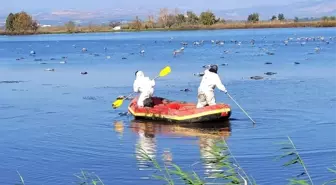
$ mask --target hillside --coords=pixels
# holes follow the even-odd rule
[[[213,9],[213,12],[218,16],[228,20],[245,20],[250,13],[257,12],[260,14],[261,19],[268,20],[272,15],[276,15],[279,13],[284,13],[286,18],[292,19],[296,16],[301,18],[306,17],[318,17],[336,15],[336,0],[307,0],[302,2],[289,4],[284,6],[266,6],[236,9],[227,10],[223,9]],[[34,19],[39,20],[40,24],[61,25],[68,21],[72,20],[79,24],[83,24],[84,25],[92,22],[96,24],[100,24],[107,23],[112,20],[115,21],[126,21],[134,19],[135,16],[138,16],[142,19],[147,19],[147,15],[157,15],[159,9],[133,8],[128,9],[113,9],[85,11],[73,10],[60,10],[49,12],[28,12],[33,15]],[[3,26],[8,13],[0,13],[0,26]],[[188,9],[180,9],[180,12],[184,12]],[[200,11],[196,11],[196,13],[200,13]]]

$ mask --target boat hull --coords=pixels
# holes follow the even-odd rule
[[[135,119],[151,120],[158,121],[162,121],[174,123],[195,123],[210,122],[223,121],[228,119],[231,115],[231,109],[229,105],[223,104],[219,104],[202,108],[197,109],[195,104],[191,103],[182,102],[174,101],[168,101],[168,103],[163,103],[164,98],[157,97],[153,97],[154,107],[138,107],[136,103],[138,98],[133,99],[130,104],[128,108],[129,112],[133,115]]]

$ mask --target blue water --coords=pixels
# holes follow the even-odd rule
[[[287,168],[281,166],[286,161],[274,161],[274,158],[280,155],[278,142],[286,141],[287,136],[291,137],[303,159],[315,183],[320,184],[334,177],[326,169],[336,164],[336,72],[336,28],[304,28],[302,29],[268,29],[168,32],[114,33],[94,34],[16,36],[0,36],[0,184],[14,184],[19,182],[18,170],[28,185],[43,184],[54,185],[75,183],[77,180],[74,174],[84,170],[95,173],[107,184],[164,184],[151,178],[153,172],[138,154],[137,149],[139,145],[152,156],[161,161],[163,154],[170,153],[173,162],[188,170],[194,170],[203,177],[207,176],[210,166],[201,163],[201,159],[205,157],[206,146],[224,138],[239,163],[249,176],[253,176],[258,184],[286,184],[288,179],[300,173],[302,169],[298,166]],[[155,94],[166,98],[193,102],[197,101],[197,88],[201,79],[193,74],[203,71],[202,65],[227,63],[227,66],[220,66],[219,73],[223,82],[231,94],[245,109],[257,123],[254,127],[249,120],[225,94],[216,93],[216,101],[230,104],[233,110],[230,123],[188,126],[134,121],[132,117],[118,115],[127,111],[127,102],[120,108],[115,110],[111,109],[111,103],[118,95],[127,95],[131,92],[135,70],[143,70],[149,77],[155,77],[162,67],[170,65],[173,72],[168,76],[157,80]],[[181,42],[189,42],[183,54],[173,57],[173,51],[182,47]],[[226,40],[223,46],[212,44],[210,40]],[[300,37],[315,37],[316,41],[298,41]],[[202,46],[194,46],[191,42],[205,40]],[[253,80],[249,78],[256,75],[263,76],[263,80]],[[277,72],[272,76],[263,75],[265,72]],[[283,41],[292,38],[286,47]],[[147,52],[143,56],[138,53],[143,49]],[[179,91],[188,87],[192,92]],[[36,52],[35,56],[29,56],[31,50]],[[48,68],[55,68],[54,72],[44,70]],[[240,45],[233,43],[234,39],[242,43]],[[316,47],[322,48],[319,52],[314,51]],[[88,52],[81,52],[82,48],[87,48]],[[268,56],[267,51],[275,54]],[[273,62],[265,66],[264,62]],[[88,75],[81,75],[86,70]],[[249,42],[255,40],[254,46]],[[20,81],[15,83],[3,81]],[[66,60],[66,64],[59,63]]]

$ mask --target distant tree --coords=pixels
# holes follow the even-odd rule
[[[169,14],[169,10],[166,8],[162,8],[164,9],[160,9],[158,20],[158,22],[162,27],[166,27],[167,25],[168,18]]]
[[[199,20],[198,16],[194,13],[192,11],[188,11],[187,14],[187,23],[192,24],[197,24]]]
[[[278,13],[278,20],[283,21],[285,20],[284,14],[280,13],[279,15]]]
[[[321,19],[324,21],[328,21],[330,19],[326,16],[323,16]]]
[[[271,19],[271,21],[273,21],[277,20],[277,16],[273,15]]]
[[[96,27],[91,21],[88,25],[88,28],[89,32],[95,32],[96,31]]]
[[[172,14],[169,14],[167,18],[166,26],[169,28],[171,28],[175,23],[176,25],[176,16]]]
[[[122,24],[120,22],[116,21],[110,21],[109,23],[109,27],[113,28],[117,26],[120,26]]]
[[[170,13],[168,9],[166,8],[162,8],[164,9],[160,9],[159,18],[158,16],[158,21],[157,21],[159,25],[160,26],[164,28],[168,27],[169,28],[173,26],[175,23],[176,25],[176,14],[177,16],[179,11],[180,10],[176,9],[172,12]]]
[[[225,23],[226,22],[225,19],[221,18],[218,18],[216,22],[221,23]]]
[[[321,19],[324,21],[335,21],[336,20],[336,16],[332,16],[328,17],[329,16],[323,16]]]
[[[179,25],[181,25],[186,22],[186,19],[184,15],[182,14],[177,14],[176,17],[176,23]]]
[[[33,20],[31,16],[25,12],[21,11],[23,12],[15,13],[16,14],[11,13],[7,16],[5,29],[8,31],[12,32],[14,31],[20,33],[31,31],[36,32],[39,27],[39,26],[38,22]]]
[[[23,32],[31,30],[33,22],[33,20],[31,16],[25,12],[22,12],[15,14],[14,17],[13,25],[14,31],[19,32]]]
[[[257,13],[252,13],[254,14],[250,14],[248,17],[248,21],[250,22],[254,22],[254,23],[259,21],[259,14]]]
[[[39,27],[39,23],[35,20],[32,22],[31,28],[33,32],[36,32],[37,31]]]
[[[217,20],[216,19],[215,15],[210,11],[206,11],[208,12],[202,12],[200,15],[200,22],[204,25],[211,25],[215,24]]]
[[[76,24],[72,21],[70,21],[66,23],[65,26],[68,33],[72,33],[75,32],[76,26]]]
[[[297,17],[295,17],[294,20],[294,22],[299,22],[299,18]]]
[[[14,31],[14,29],[13,22],[14,24],[15,15],[12,13],[11,13],[7,16],[6,23],[6,28],[5,26],[6,31]]]
[[[131,28],[137,30],[137,31],[141,30],[142,26],[142,22],[141,21],[138,17],[137,15],[135,19],[131,24]]]
[[[155,16],[151,15],[147,17],[149,18],[148,19],[145,24],[145,27],[148,27],[146,29],[150,28],[154,28],[155,20],[154,21],[154,17]]]

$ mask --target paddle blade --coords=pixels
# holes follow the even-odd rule
[[[117,100],[113,102],[112,107],[115,109],[120,107],[123,103],[124,99],[117,99]]]
[[[166,76],[167,75],[171,72],[171,70],[170,66],[167,66],[161,70],[159,76],[162,77]]]

